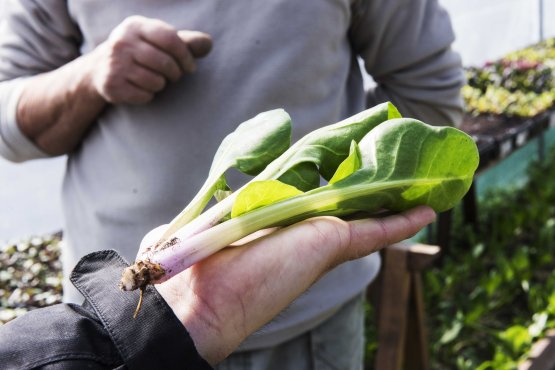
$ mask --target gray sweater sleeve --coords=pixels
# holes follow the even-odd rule
[[[15,113],[19,96],[26,82],[30,76],[54,70],[79,56],[79,47],[81,40],[79,29],[72,21],[68,13],[67,2],[58,0],[3,0],[0,5],[0,156],[15,162],[44,157],[47,155],[41,151],[27,138],[22,134],[17,125]]]
[[[364,61],[365,68],[378,85],[367,93],[367,102],[369,106],[388,100],[392,101],[404,115],[415,117],[431,124],[442,125],[458,125],[462,119],[463,105],[460,92],[465,80],[460,57],[450,47],[455,38],[448,14],[435,0],[355,0],[353,6],[353,20],[350,31],[350,40],[355,51]]]

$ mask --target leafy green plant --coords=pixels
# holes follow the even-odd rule
[[[539,114],[553,107],[555,96],[555,76],[553,72],[555,67],[555,41],[551,39],[539,44],[511,53],[499,60],[487,63],[482,67],[472,67],[466,69],[467,84],[462,91],[467,111],[474,115],[487,114],[523,117],[531,117]]]
[[[555,176],[555,149],[545,164],[536,163],[529,169],[529,181],[523,188],[497,190],[488,194],[480,205],[480,215],[479,230],[463,225],[459,217],[451,249],[444,254],[442,264],[426,272],[425,276],[426,308],[429,321],[431,350],[434,369],[516,369],[517,365],[525,359],[532,343],[543,335],[547,329],[555,327],[555,224],[555,189],[544,180]]]
[[[462,94],[465,101],[467,111],[475,115],[482,114],[488,114],[512,116],[523,117],[532,117],[548,110],[553,106],[555,99],[555,90],[546,91],[539,94],[532,92],[524,92],[519,90],[512,92],[505,88],[491,85],[486,87],[485,91],[467,85],[463,87]]]
[[[60,258],[61,250],[60,236],[54,235],[46,235],[41,237],[32,237],[0,245],[0,325],[22,315],[30,310],[62,302],[62,270]]]
[[[384,103],[338,123],[315,130],[278,156],[283,144],[259,163],[250,150],[240,155],[248,157],[249,167],[256,167],[258,175],[250,182],[205,212],[187,223],[179,216],[169,227],[178,230],[153,246],[132,266],[123,275],[121,285],[125,290],[140,288],[146,284],[162,282],[202,259],[235,241],[258,230],[273,226],[286,225],[319,215],[344,216],[358,211],[373,212],[383,209],[401,211],[422,204],[429,205],[439,212],[452,208],[468,190],[479,162],[475,142],[466,134],[452,127],[433,127],[413,119],[401,118],[396,108],[389,103]],[[251,125],[252,121],[241,124],[236,131],[226,138],[217,153],[206,185],[198,198],[205,199],[226,186],[212,185],[223,181],[223,170],[236,162],[236,152],[227,148],[236,137],[247,136],[244,140],[253,143],[252,148],[264,148],[266,144],[247,138],[252,130],[264,141],[273,141],[275,136],[284,137],[282,128],[288,120],[280,111],[275,119],[264,121],[266,125]],[[300,190],[298,183],[306,184],[315,171],[330,183],[307,191]],[[292,170],[297,170],[297,177],[287,177],[289,184],[278,180]],[[200,213],[199,207],[194,206],[194,213]],[[188,214],[189,206],[183,213]],[[269,130],[267,134],[259,132]]]

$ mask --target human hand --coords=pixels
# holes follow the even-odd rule
[[[241,247],[225,249],[196,264],[169,280],[155,286],[190,334],[201,356],[213,365],[223,360],[249,335],[267,323],[329,270],[346,261],[366,256],[386,246],[409,238],[436,218],[432,208],[421,206],[409,211],[384,218],[359,220],[347,222],[334,217],[320,217],[307,220],[258,238],[250,237]],[[149,233],[141,244],[141,250],[156,241],[167,226],[162,226]]]
[[[151,101],[156,93],[164,89],[168,82],[176,82],[184,73],[192,73],[196,70],[195,58],[200,58],[209,53],[212,45],[211,37],[206,33],[186,30],[178,31],[170,25],[160,20],[136,16],[132,16],[127,18],[112,31],[106,41],[101,44],[87,56],[91,85],[102,98],[108,102],[117,103],[143,104]]]

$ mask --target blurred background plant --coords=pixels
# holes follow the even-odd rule
[[[61,302],[62,296],[62,277],[60,257],[60,235],[49,235],[40,237],[34,237],[0,246],[0,325],[22,315],[29,310],[54,304]]]
[[[425,306],[432,364],[431,368],[435,370],[459,369],[463,370],[516,369],[518,364],[526,359],[532,344],[555,325],[555,188],[546,179],[555,179],[555,147],[544,162],[534,162],[529,169],[526,185],[518,189],[498,189],[488,192],[479,206],[479,229],[463,224],[460,206],[455,212],[454,233],[450,247],[436,266],[425,271],[424,276]],[[366,352],[366,369],[372,369],[378,345],[374,309],[368,304],[367,309],[366,334],[368,338]]]
[[[553,38],[541,43],[509,54],[498,61],[486,63],[483,67],[471,67],[466,69],[467,83],[462,92],[467,112],[473,115],[487,114],[523,117],[532,117],[548,110],[553,106],[555,98],[555,42]]]

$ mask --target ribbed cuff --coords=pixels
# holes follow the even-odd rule
[[[16,112],[19,99],[29,77],[24,77],[0,83],[0,156],[12,162],[20,162],[28,160],[48,157],[48,155],[41,150],[30,140],[22,133],[18,126]]]

